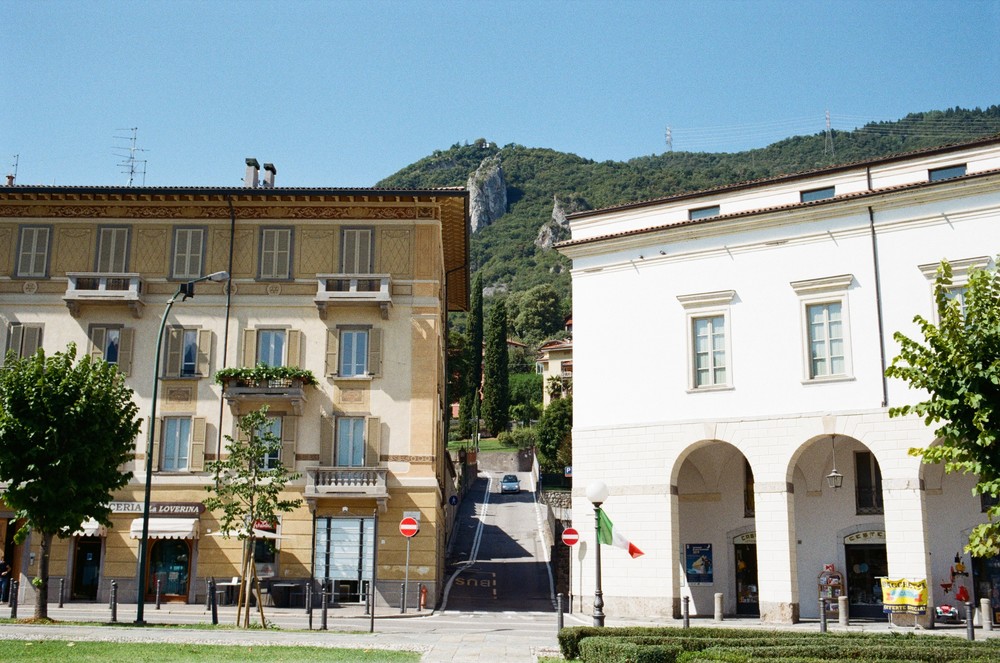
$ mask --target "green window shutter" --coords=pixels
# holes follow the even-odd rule
[[[368,348],[368,373],[377,376],[381,375],[382,371],[382,330],[378,328],[374,328],[369,331]]]
[[[104,350],[106,338],[106,328],[102,327],[95,327],[91,329],[90,340],[90,349],[89,354],[93,360],[104,360]]]
[[[326,375],[334,376],[338,374],[338,361],[339,331],[336,329],[328,329],[327,338],[326,363]]]
[[[120,330],[120,341],[118,365],[120,372],[126,376],[130,375],[132,371],[134,332],[132,328],[125,327]]]
[[[301,331],[297,330],[288,330],[287,335],[287,343],[286,366],[302,366],[301,353]]]
[[[243,346],[242,365],[245,367],[253,367],[256,365],[257,347],[256,330],[252,329],[245,329],[243,336]]]
[[[162,419],[158,418],[153,423],[153,436],[152,459],[152,465],[153,471],[158,471],[160,468],[160,460],[159,456],[161,445],[161,437],[163,433]]]
[[[198,335],[198,352],[196,369],[199,375],[207,377],[210,373],[210,359],[212,336],[211,330],[199,330]]]
[[[297,418],[289,416],[284,416],[281,422],[281,461],[284,466],[292,472],[295,468],[295,438],[297,426]]]
[[[334,420],[332,416],[328,415],[321,416],[320,447],[320,451],[319,466],[334,466],[333,452],[334,444]]]
[[[184,330],[180,328],[175,328],[168,329],[166,341],[166,369],[164,375],[168,377],[178,377],[181,373],[181,367],[183,348]]]
[[[204,471],[207,426],[205,417],[195,417],[192,421],[191,444],[188,463],[190,471],[199,472]]]
[[[378,467],[380,460],[380,442],[381,426],[379,417],[369,417],[366,422],[367,429],[366,432],[365,467]]]
[[[42,326],[27,326],[23,328],[23,338],[21,344],[20,357],[29,357],[35,354],[39,347],[41,347],[42,330]]]

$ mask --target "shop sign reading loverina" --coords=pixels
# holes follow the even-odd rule
[[[184,516],[197,517],[206,510],[204,504],[196,502],[151,502],[149,512],[151,516]],[[109,506],[112,513],[122,513],[143,514],[143,502],[112,501]]]

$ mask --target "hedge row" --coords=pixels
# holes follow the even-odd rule
[[[888,663],[907,662],[939,663],[983,661],[1000,662],[1000,639],[973,642],[951,637],[918,636],[912,633],[826,633],[701,627],[686,629],[674,627],[622,627],[618,628],[572,627],[561,630],[558,637],[563,656],[568,660],[579,659],[589,662],[658,663],[697,663],[703,661],[729,663],[778,658],[785,662],[815,663],[819,661],[848,660]]]

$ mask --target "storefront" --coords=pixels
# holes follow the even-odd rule
[[[367,602],[373,576],[375,547],[375,517],[318,517],[315,524],[314,579],[320,584],[329,581],[336,601],[340,603],[363,603]]]
[[[149,518],[148,531],[146,593],[147,600],[155,600],[158,586],[161,601],[185,602],[188,600],[195,542],[198,538],[199,528],[199,518],[158,518]],[[134,539],[142,539],[143,519],[137,518],[132,521],[129,535]]]
[[[973,558],[973,582],[975,589],[975,596],[977,608],[981,599],[990,599],[992,624],[1000,624],[1000,555],[988,558]]]
[[[736,594],[737,600],[736,609],[737,615],[754,616],[759,616],[756,539],[755,531],[734,538],[734,547]]]
[[[73,533],[71,548],[70,577],[70,600],[96,601],[98,595],[107,530],[95,520],[89,519],[81,525],[80,529]]]
[[[884,530],[868,530],[855,533],[845,537],[846,583],[849,607],[849,615],[851,619],[885,619],[882,601],[881,578],[888,576],[888,565]]]

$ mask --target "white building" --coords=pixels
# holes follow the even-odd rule
[[[765,622],[790,622],[819,615],[817,578],[829,563],[842,573],[852,618],[883,617],[878,577],[927,579],[932,606],[951,601],[959,584],[979,598],[1000,587],[1000,560],[976,561],[976,574],[956,577],[950,595],[943,592],[956,562],[973,563],[962,551],[970,528],[986,519],[971,476],[945,475],[941,467],[923,465],[907,449],[933,444],[933,432],[917,419],[889,418],[889,407],[922,399],[902,382],[884,379],[884,370],[898,351],[893,332],[921,339],[913,315],[934,318],[932,283],[941,258],[952,262],[958,285],[970,267],[990,265],[1000,248],[1000,137],[578,214],[570,217],[572,238],[558,248],[573,260],[574,346],[574,521],[585,547],[573,553],[574,604],[590,611],[594,592],[594,512],[584,493],[588,483],[601,478],[611,488],[604,512],[647,554],[634,560],[616,548],[604,552],[602,577],[606,614],[624,617],[679,616],[683,597],[690,597],[691,615],[713,614],[716,593],[722,593],[725,614],[758,614]],[[830,488],[826,479],[834,468],[845,475],[841,489]],[[705,553],[712,565],[691,574],[694,555]]]

